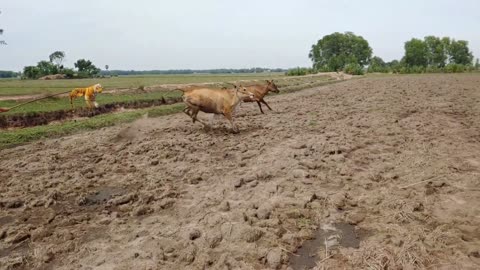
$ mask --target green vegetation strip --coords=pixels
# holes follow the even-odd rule
[[[70,121],[66,122],[28,128],[19,129],[8,131],[0,131],[0,149],[17,145],[33,141],[44,138],[57,137],[73,134],[81,131],[98,129],[104,127],[112,126],[117,124],[131,122],[146,114],[150,117],[158,117],[179,112],[184,108],[184,104],[175,104],[171,105],[165,105],[152,108],[120,113],[99,115],[85,120]]]
[[[96,99],[98,103],[102,105],[132,101],[146,101],[162,99],[162,97],[166,99],[174,97],[181,97],[181,91],[157,91],[155,92],[136,94],[99,94]],[[29,104],[25,106],[19,107],[11,111],[1,114],[4,115],[24,115],[33,112],[37,113],[54,111],[67,110],[71,108],[70,102],[68,97],[62,97],[58,98],[51,98]],[[11,107],[20,103],[26,102],[28,100],[21,100],[17,101],[9,100],[0,101],[0,107]],[[86,107],[85,98],[81,97],[74,100],[74,104],[75,108],[82,108]]]
[[[138,89],[149,86],[167,84],[207,83],[228,82],[239,80],[251,80],[276,79],[286,77],[281,73],[260,73],[256,74],[225,74],[173,75],[166,75],[124,76],[109,78],[81,79],[47,80],[30,80],[8,79],[0,79],[0,96],[30,95],[39,94],[54,94],[68,91],[78,87],[86,87],[98,83],[100,83],[106,90],[123,88]]]

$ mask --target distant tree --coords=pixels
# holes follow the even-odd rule
[[[391,61],[386,63],[386,66],[391,67],[401,64],[400,63],[398,60],[393,60]]]
[[[475,69],[479,70],[480,68],[480,63],[479,58],[476,58]]]
[[[61,73],[65,75],[67,79],[68,78],[70,79],[73,78],[75,73],[73,69],[69,68],[63,68],[61,71]]]
[[[1,71],[0,69],[0,78],[8,78],[17,77],[19,74],[17,72],[9,71]]]
[[[42,76],[56,74],[59,72],[58,67],[52,63],[48,61],[41,61],[37,63],[37,66],[40,76]]]
[[[57,66],[61,66],[62,63],[65,57],[65,53],[62,51],[56,51],[51,54],[50,53],[49,59],[51,63],[55,63]]]
[[[80,59],[75,62],[74,64],[75,68],[77,68],[79,72],[82,76],[84,75],[88,77],[92,77],[100,73],[100,69],[99,69],[95,66],[94,66],[90,60]]]
[[[426,67],[428,63],[428,48],[425,42],[419,39],[414,38],[409,41],[405,42],[404,49],[405,47],[405,55],[403,59],[406,66],[409,67]]]
[[[25,66],[23,70],[23,77],[29,79],[37,79],[39,76],[40,78],[40,72],[38,68],[39,67],[33,66]]]
[[[446,64],[447,58],[448,60],[447,52],[449,44],[449,39],[444,37],[444,41],[438,37],[432,36],[428,36],[423,39],[427,48],[427,60],[428,66],[439,68],[443,68]]]
[[[368,69],[368,72],[387,72],[387,68],[386,64],[383,59],[377,56],[374,56],[370,61]]]
[[[396,60],[391,60],[393,61],[387,62],[385,64],[385,72],[388,72],[399,73],[402,66],[401,67],[400,61]]]
[[[473,55],[471,51],[469,50],[468,45],[468,41],[462,40],[457,40],[459,41],[452,40],[448,48],[448,51],[450,63],[463,65],[467,66],[471,66],[473,61]]]
[[[105,68],[108,72],[109,66],[109,65],[105,65]]]
[[[348,74],[355,75],[362,75],[364,74],[364,70],[362,66],[361,66],[357,63],[349,63],[344,67],[343,71]]]
[[[347,64],[357,64],[362,67],[368,63],[372,54],[372,50],[367,41],[363,37],[355,35],[354,33],[350,32],[341,33],[335,32],[335,33],[325,36],[312,46],[309,56],[313,63],[313,68],[316,70],[329,71],[336,71],[344,69]]]

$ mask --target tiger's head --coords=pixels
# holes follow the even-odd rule
[[[101,85],[102,84],[96,84],[92,87],[94,88],[94,92],[98,93],[102,93],[103,89]]]

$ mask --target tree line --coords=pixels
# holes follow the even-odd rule
[[[423,39],[412,38],[404,43],[404,56],[399,60],[394,60],[386,63],[381,57],[372,55],[372,50],[367,40],[350,32],[340,33],[336,32],[325,36],[312,46],[308,56],[312,60],[313,64],[312,69],[301,68],[293,69],[287,72],[287,75],[304,75],[310,73],[319,72],[342,71],[351,74],[359,75],[365,72],[419,73],[434,72],[461,72],[470,71],[480,68],[478,57],[473,64],[473,55],[468,46],[468,41],[462,40],[456,40],[449,37],[445,37],[427,36]]]
[[[11,71],[6,71],[0,70],[0,78],[14,78],[20,76],[20,73]]]
[[[75,62],[74,66],[77,70],[70,68],[64,67],[62,64],[65,58],[65,53],[62,51],[56,51],[49,55],[49,60],[43,60],[38,62],[36,66],[28,66],[24,67],[22,74],[22,79],[37,79],[41,77],[49,75],[62,74],[66,78],[90,78],[98,76],[101,70],[95,66],[90,60],[80,59]]]
[[[96,67],[90,60],[80,59],[74,63],[75,70],[71,68],[64,67],[63,62],[65,58],[65,53],[62,51],[56,51],[49,55],[49,60],[43,60],[38,62],[36,66],[25,66],[20,76],[24,79],[37,79],[41,77],[49,75],[62,74],[66,78],[89,78],[101,76],[143,75],[176,74],[218,74],[241,73],[252,73],[275,72],[285,72],[286,69],[277,68],[273,69],[254,67],[256,68],[233,69],[217,69],[195,70],[190,69],[174,70],[147,70],[143,71],[129,70],[108,70],[109,66],[105,64],[105,70],[102,70]],[[2,74],[6,77],[17,77],[20,73],[10,72],[0,73],[1,78]]]
[[[269,68],[261,68],[258,67],[254,68],[232,69],[204,69],[200,70],[194,69],[182,69],[160,70],[145,70],[141,71],[135,70],[110,70],[112,71],[103,70],[99,73],[102,75],[111,75],[115,76],[122,75],[158,75],[181,74],[218,74],[241,73],[253,73],[276,72],[286,72],[286,69],[278,68],[271,69]]]

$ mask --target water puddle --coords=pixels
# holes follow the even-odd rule
[[[302,247],[297,250],[296,254],[290,256],[290,266],[295,270],[300,270],[311,269],[315,267],[317,262],[321,261],[325,256],[320,257],[319,254],[321,250],[329,249],[328,250],[338,247],[359,248],[363,233],[358,230],[354,226],[347,223],[337,223],[333,224],[323,224],[315,233],[315,238],[311,240],[308,240],[303,243]]]
[[[125,194],[126,190],[122,188],[116,187],[103,187],[98,190],[97,191],[86,196],[86,205],[90,205],[101,204],[105,203],[112,198],[116,196]]]

